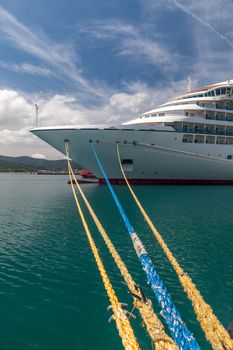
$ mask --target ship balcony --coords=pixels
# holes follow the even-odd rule
[[[205,138],[204,135],[195,135],[194,142],[195,143],[204,143]]]
[[[225,121],[226,119],[227,118],[223,115],[216,115],[216,118],[214,119],[219,120]]]
[[[233,145],[233,138],[230,137],[229,139],[227,136],[226,140],[226,144],[228,144]]]
[[[206,136],[205,142],[211,144],[215,144],[215,136]]]
[[[205,133],[205,128],[195,128],[194,131],[196,133]]]
[[[208,124],[202,124],[184,123],[183,125],[180,123],[175,123],[171,126],[174,128],[176,132],[187,133],[199,134],[203,134],[220,135],[233,136],[233,127],[229,126],[223,126]],[[168,125],[168,123],[165,124]]]
[[[215,127],[207,126],[206,125],[205,131],[206,133],[211,134],[216,134],[216,130]]]
[[[185,131],[192,133],[196,132],[195,131],[195,129],[193,128],[186,128],[186,131],[185,129],[182,131],[187,132]]]
[[[224,137],[219,136],[218,138],[217,136],[216,143],[217,144],[226,144],[226,138]]]
[[[226,110],[233,110],[233,105],[227,105],[226,108]]]
[[[231,110],[233,110],[233,105],[226,104],[222,104],[216,103],[216,109]]]
[[[183,127],[178,127],[174,126],[175,131],[180,132],[184,132],[185,131]]]
[[[187,143],[192,143],[193,141],[193,135],[191,134],[185,134],[184,133],[182,142]]]
[[[205,119],[210,120],[216,120],[216,119],[215,115],[211,115],[207,114],[205,115]]]
[[[226,130],[225,129],[216,127],[216,134],[225,135],[226,134]]]

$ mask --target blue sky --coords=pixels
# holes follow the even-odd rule
[[[47,157],[58,156],[50,148],[29,134],[28,130],[34,125],[34,103],[40,106],[40,124],[44,125],[102,123],[106,121],[111,124],[125,121],[186,90],[188,74],[192,76],[193,86],[203,85],[232,78],[233,60],[233,27],[232,22],[233,4],[232,0],[160,0],[84,0],[57,1],[0,0],[0,154],[18,155],[23,154],[41,154]]]

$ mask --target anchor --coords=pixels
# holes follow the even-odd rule
[[[131,312],[130,312],[127,310],[126,309],[128,306],[129,305],[125,303],[121,303],[120,301],[120,305],[123,311],[128,319],[133,318],[131,319],[136,319],[136,316]],[[110,318],[108,320],[109,323],[113,322],[111,321],[114,320],[114,314],[112,314]],[[110,305],[107,307],[107,311],[112,311],[113,309],[112,305]]]

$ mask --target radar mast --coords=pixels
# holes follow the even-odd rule
[[[187,92],[191,92],[192,88],[191,85],[192,81],[191,83],[191,77],[192,76],[188,75],[187,84]]]

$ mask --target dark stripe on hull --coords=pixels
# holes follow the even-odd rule
[[[128,179],[129,183],[135,185],[233,185],[233,179],[231,180],[223,180],[201,179]],[[124,179],[120,179],[113,178],[109,179],[110,183],[116,185],[125,185],[125,183]],[[99,178],[99,184],[106,184],[105,180],[103,178]]]

